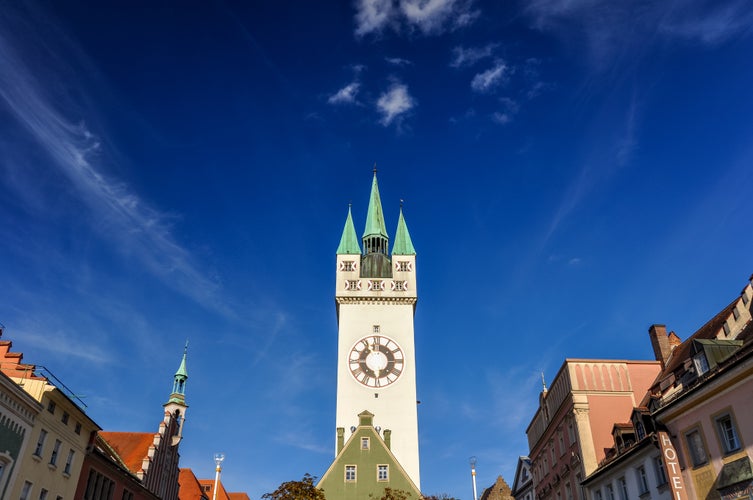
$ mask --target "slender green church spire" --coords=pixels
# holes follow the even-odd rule
[[[348,210],[348,214],[339,245],[335,254],[360,255],[361,252],[352,218],[350,204]]]
[[[364,250],[366,254],[375,253],[387,254],[388,237],[385,224],[378,186],[375,165],[370,198],[365,228],[362,239],[364,246]]]
[[[185,387],[188,376],[186,362],[188,342],[186,342],[181,362],[177,371],[174,376],[174,382],[173,389],[168,402],[169,403],[173,402],[185,405]]]
[[[395,236],[392,253],[394,255],[415,255],[416,253],[403,215],[402,204],[401,204],[398,223]]]

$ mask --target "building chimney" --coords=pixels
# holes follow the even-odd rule
[[[672,350],[670,344],[665,325],[659,324],[654,324],[649,329],[649,333],[656,360],[661,362],[662,369],[664,368]]]
[[[336,427],[337,437],[337,454],[339,455],[344,446],[344,437],[345,429],[342,427],[338,427],[337,429]]]
[[[391,447],[391,430],[385,429],[383,435],[384,433],[384,441],[387,448],[390,449]]]

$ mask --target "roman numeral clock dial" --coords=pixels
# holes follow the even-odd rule
[[[367,387],[374,388],[385,387],[395,382],[403,371],[404,363],[404,355],[399,345],[393,340],[381,335],[372,335],[357,341],[350,351],[348,362],[350,371],[356,381]]]

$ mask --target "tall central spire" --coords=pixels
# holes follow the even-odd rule
[[[375,165],[367,216],[365,228],[362,239],[364,247],[365,254],[377,253],[388,254],[388,238],[379,192]]]

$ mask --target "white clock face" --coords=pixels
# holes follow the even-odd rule
[[[375,388],[385,387],[395,382],[401,374],[404,368],[404,355],[398,344],[393,340],[381,335],[372,335],[361,339],[354,345],[350,352],[348,362],[351,373],[356,380],[365,386]]]

